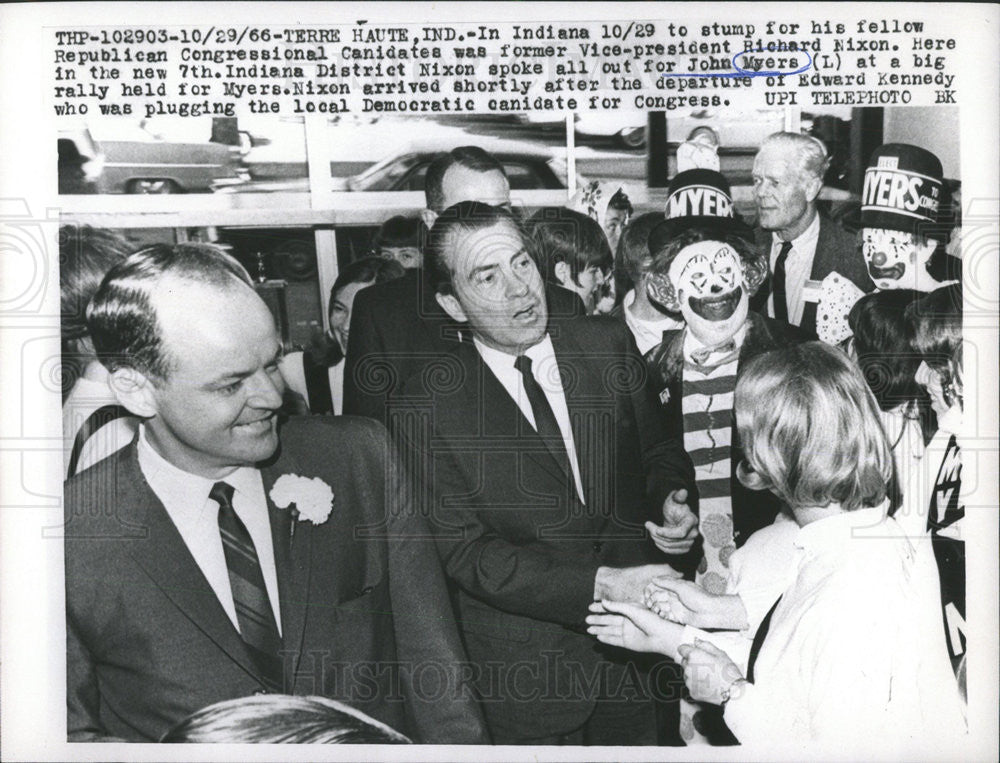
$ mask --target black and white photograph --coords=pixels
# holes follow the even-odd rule
[[[11,760],[390,760],[989,759],[997,744],[997,215],[996,8],[819,4],[808,14],[789,4],[443,4],[133,4],[82,3],[0,11],[22,35],[0,76],[4,103],[0,180],[3,532],[2,728]]]

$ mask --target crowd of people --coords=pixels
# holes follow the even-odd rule
[[[850,234],[820,210],[819,197],[830,158],[821,140],[795,132],[770,135],[754,160],[752,224],[738,215],[711,129],[689,136],[663,210],[636,215],[626,187],[591,182],[566,205],[525,214],[513,207],[503,165],[482,149],[467,145],[440,156],[426,172],[426,208],[419,218],[392,217],[378,230],[373,254],[342,269],[329,293],[329,335],[303,352],[284,353],[271,315],[240,263],[211,244],[156,245],[134,252],[110,232],[66,226],[61,241],[65,354],[77,370],[64,403],[68,732],[71,741],[300,741],[617,745],[834,744],[849,750],[878,738],[903,745],[965,733],[965,570],[960,426],[963,402],[961,284],[936,278],[949,236],[942,165],[930,151],[906,144],[885,144],[871,156],[861,199],[861,232]]]

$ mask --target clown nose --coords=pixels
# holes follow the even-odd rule
[[[886,256],[883,252],[879,251],[874,253],[871,259],[872,264],[878,267],[882,266],[888,261]]]

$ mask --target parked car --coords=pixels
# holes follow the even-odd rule
[[[595,138],[606,141],[612,141],[623,148],[640,149],[646,145],[646,128],[647,118],[645,112],[580,112],[574,114],[574,131],[580,143],[586,143]],[[565,120],[544,112],[517,114],[517,120],[522,124],[535,126],[543,130],[559,130],[565,128]]]
[[[426,172],[433,160],[442,152],[454,147],[429,143],[409,144],[357,175],[343,179],[335,185],[335,190],[360,191],[424,191]],[[491,142],[479,141],[480,145],[503,164],[512,190],[557,189],[567,187],[566,163],[553,152],[545,148],[537,148],[528,143],[509,142],[503,145]]]
[[[428,167],[437,156],[459,145],[452,138],[440,139],[429,138],[406,143],[390,151],[385,157],[353,176],[332,178],[333,191],[423,191]],[[475,143],[491,153],[503,164],[512,190],[560,189],[568,187],[566,163],[555,150],[528,142],[492,139],[476,136]],[[256,181],[257,174],[251,165],[251,173],[255,178],[253,182],[223,190],[230,193],[259,192],[305,192],[310,188],[307,177]]]
[[[83,127],[61,130],[59,134],[60,157],[72,156],[75,152],[100,166],[100,171],[91,178],[97,193],[157,194],[190,193],[205,193],[225,186],[241,184],[250,179],[241,161],[243,139],[234,128],[232,143],[219,142],[219,133],[226,133],[208,120],[187,120],[188,124],[180,126],[173,120],[145,120],[139,123],[122,119],[102,119]]]

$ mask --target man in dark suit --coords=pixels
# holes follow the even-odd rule
[[[407,491],[381,425],[358,418],[294,418],[278,423],[283,387],[278,365],[281,349],[273,318],[238,262],[211,246],[152,247],[135,254],[109,273],[88,310],[88,325],[118,401],[144,421],[134,443],[65,484],[65,541],[68,733],[71,741],[108,740],[155,741],[185,716],[214,702],[264,692],[325,696],[346,702],[422,742],[471,743],[486,741],[481,716],[464,688],[465,676],[446,677],[444,671],[464,660],[439,561],[419,513],[400,502]]]
[[[386,404],[390,396],[399,391],[410,375],[442,358],[450,344],[460,339],[460,327],[439,307],[424,269],[410,269],[402,278],[370,287],[359,293],[353,307],[344,375],[344,413],[372,417],[386,424]],[[425,181],[426,208],[421,215],[429,228],[440,212],[459,201],[472,200],[497,205],[510,205],[509,184],[502,164],[486,151],[475,146],[458,147],[435,160],[428,169]],[[552,285],[548,290],[552,312],[557,315],[583,314],[582,301],[571,292]]]
[[[674,572],[644,534],[644,521],[664,522],[671,553],[684,553],[694,544],[696,517],[686,504],[694,473],[678,439],[667,438],[645,382],[645,370],[627,327],[612,319],[576,317],[550,323],[542,279],[529,251],[531,242],[508,210],[465,201],[441,213],[432,231],[424,262],[442,308],[456,321],[468,327],[472,340],[454,345],[447,356],[451,374],[413,376],[390,410],[410,468],[425,477],[433,526],[446,569],[454,587],[462,631],[491,733],[496,743],[651,744],[656,740],[650,691],[630,657],[605,652],[581,631],[590,604],[595,598],[638,600],[653,577]]]
[[[816,205],[829,159],[825,146],[818,139],[799,133],[774,133],[765,140],[755,159],[753,174],[758,228],[755,232],[756,241],[768,258],[769,278],[751,304],[751,309],[797,326],[814,335],[817,331],[816,314],[824,279],[835,273],[867,293],[874,289],[855,237],[818,212]]]

